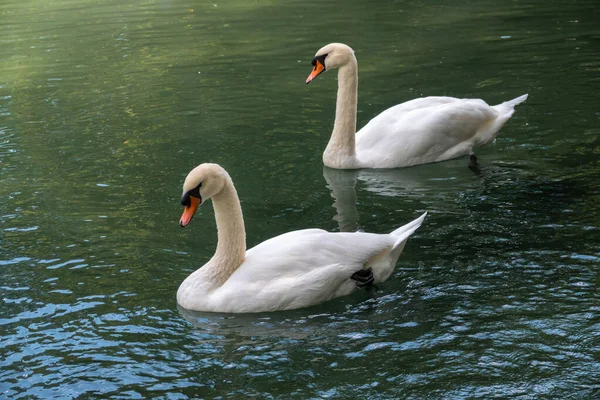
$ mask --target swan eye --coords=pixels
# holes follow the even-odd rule
[[[198,186],[191,190],[185,193],[184,194],[181,199],[181,204],[184,206],[189,207],[191,203],[190,196],[195,197],[201,199],[200,191],[201,185],[202,187],[202,182],[198,184]]]
[[[202,183],[200,183],[197,187],[189,191],[189,195],[194,197],[201,198],[200,193],[200,189],[202,185]]]
[[[321,63],[321,64],[324,68],[324,70],[326,69],[325,66],[325,58],[326,58],[328,54],[322,54],[324,55],[314,57],[311,62],[311,65],[316,68],[317,64],[317,61]]]

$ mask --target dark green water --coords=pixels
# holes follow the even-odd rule
[[[600,9],[596,1],[377,1],[247,1],[207,2],[154,0],[120,1],[3,1],[0,12],[0,398],[317,398],[380,399],[513,398],[594,399],[600,397],[600,215],[600,102]],[[186,313],[178,309],[174,297],[180,281],[211,257],[217,240],[212,208],[207,203],[186,230],[179,228],[181,184],[190,168],[207,161],[220,163],[231,173],[242,200],[249,247],[284,231],[313,227],[387,232],[428,210],[430,215],[408,244],[393,276],[373,294],[361,293],[304,310],[247,316]],[[354,47],[360,67],[358,127],[389,106],[423,95],[480,97],[492,104],[530,93],[494,144],[478,151],[482,173],[473,174],[464,159],[402,170],[343,172],[323,169],[321,155],[332,129],[337,81],[331,71],[309,85],[304,84],[315,51],[334,40]]]

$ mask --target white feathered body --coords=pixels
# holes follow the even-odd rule
[[[299,230],[283,234],[268,240],[247,251],[243,262],[221,286],[210,288],[204,286],[203,267],[192,274],[181,284],[177,296],[178,303],[186,309],[217,312],[258,312],[293,309],[315,305],[334,298],[350,294],[359,288],[351,276],[360,269],[372,268],[375,283],[383,282],[390,276],[409,236],[420,226],[426,214],[419,218],[389,234],[378,234],[358,232],[350,233],[344,232],[332,233],[318,229]]]
[[[527,94],[492,107],[481,99],[463,99],[439,96],[414,99],[389,108],[374,118],[357,133],[356,124],[358,93],[358,64],[353,50],[347,45],[340,43],[331,43],[318,50],[313,61],[314,69],[307,79],[307,84],[323,71],[338,68],[338,90],[336,104],[336,115],[333,130],[328,144],[323,154],[323,162],[327,167],[339,169],[383,168],[397,168],[442,161],[468,154],[475,148],[482,146],[492,141],[502,127],[514,112],[514,107],[527,99]]]
[[[494,140],[498,132],[514,112],[514,106],[526,100],[527,94],[512,100],[492,107],[480,99],[461,99],[449,97],[429,97],[416,99],[391,107],[374,118],[362,129],[356,133],[356,151],[357,167],[384,168],[395,168],[442,161],[469,154],[475,148],[480,147]]]

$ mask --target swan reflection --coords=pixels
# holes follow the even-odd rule
[[[359,190],[374,193],[380,196],[397,197],[400,204],[405,203],[411,203],[410,208],[416,212],[425,211],[434,211],[442,204],[448,205],[448,201],[440,203],[440,197],[456,196],[457,191],[470,187],[480,180],[474,178],[473,172],[466,167],[463,158],[455,161],[430,164],[411,168],[344,170],[323,167],[323,175],[333,199],[333,207],[337,210],[334,219],[337,223],[340,231],[352,231],[361,230],[360,219],[357,209],[357,185]]]
[[[178,311],[187,321],[191,323],[199,334],[205,339],[268,337],[277,337],[291,339],[303,339],[314,336],[328,335],[332,332],[354,331],[359,326],[366,325],[373,317],[371,309],[377,305],[378,299],[371,293],[366,291],[357,293],[349,299],[338,298],[318,306],[295,310],[275,312],[239,314],[203,312],[188,310],[178,305]]]

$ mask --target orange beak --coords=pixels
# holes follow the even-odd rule
[[[184,227],[189,224],[201,202],[200,198],[192,197],[190,195],[190,205],[185,207],[184,212],[180,219],[180,227]]]
[[[317,59],[314,67],[313,70],[306,80],[307,85],[309,83],[316,77],[324,71],[325,71],[324,65],[319,61]]]

